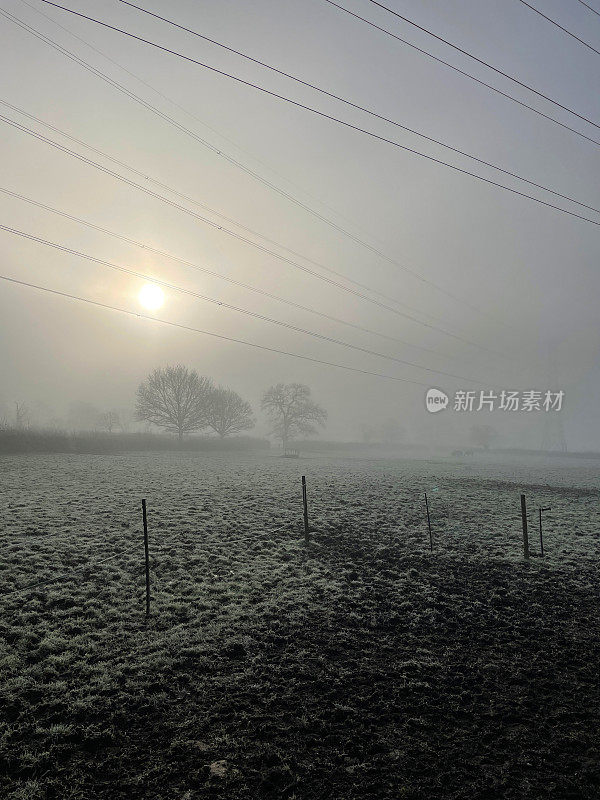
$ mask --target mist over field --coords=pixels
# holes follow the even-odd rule
[[[600,397],[600,180],[600,1],[230,0],[4,0],[0,9],[0,708],[0,796],[9,800],[235,800],[281,798],[292,800],[595,800],[600,794],[599,714]]]
[[[297,381],[310,385],[330,414],[327,439],[361,440],[360,427],[374,420],[398,419],[412,441],[430,437],[431,420],[424,408],[425,389],[565,390],[564,424],[571,450],[598,449],[598,227],[354,131],[172,55],[37,1],[7,3],[0,33],[5,64],[2,115],[302,266],[387,306],[389,310],[313,276],[3,122],[3,188],[225,276],[375,332],[370,334],[311,314],[148,251],[3,192],[0,197],[4,225],[261,315],[382,354],[374,356],[260,320],[165,287],[165,306],[149,315],[291,353],[415,381],[418,385],[354,373],[167,326],[4,282],[1,297],[3,379],[0,394],[4,416],[13,417],[15,401],[27,403],[40,425],[55,420],[68,427],[73,402],[132,411],[135,388],[155,366],[181,362],[239,391],[256,407],[268,385]],[[479,85],[328,4],[179,2],[172,10],[173,21],[473,155],[591,206],[599,204],[594,144]],[[445,37],[593,120],[599,111],[596,56],[517,3],[501,9],[489,3],[422,5],[397,10]],[[110,0],[71,8],[424,153],[597,221],[597,214],[351,108],[126,5]],[[142,311],[136,297],[144,280],[2,230],[4,274],[101,303]],[[480,66],[375,6],[357,2],[347,7],[593,138],[595,128]],[[541,420],[511,413],[493,417],[506,446],[541,447]],[[189,131],[184,132],[31,33],[31,28],[79,57]],[[555,6],[568,25],[597,34],[597,20],[584,8]],[[471,423],[450,411],[437,426],[448,441],[467,436]],[[313,214],[254,177],[249,170],[312,210]],[[166,16],[159,2],[145,9]]]

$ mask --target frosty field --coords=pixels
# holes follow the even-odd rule
[[[119,456],[14,456],[0,459],[0,704],[5,707],[0,729],[0,794],[13,800],[63,798],[326,798],[593,798],[600,792],[600,690],[598,686],[600,513],[597,462],[567,460],[511,462],[446,459],[414,461],[312,456],[291,461],[271,455],[165,453]],[[144,620],[144,569],[140,498],[147,498],[152,577],[152,616]],[[307,476],[312,543],[306,549],[301,531],[301,474]],[[527,494],[532,559],[523,562],[519,493]],[[430,553],[423,493],[429,494],[435,552]],[[544,515],[544,558],[539,555],[537,507],[551,507]]]

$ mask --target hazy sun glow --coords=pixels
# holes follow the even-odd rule
[[[138,299],[141,305],[145,308],[152,311],[159,309],[163,304],[165,299],[163,290],[157,284],[146,283],[141,289],[138,295]]]

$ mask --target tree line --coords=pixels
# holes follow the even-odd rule
[[[232,389],[214,385],[213,380],[181,365],[156,368],[139,386],[136,395],[136,418],[178,435],[181,441],[186,434],[210,428],[221,438],[253,428],[256,422],[251,405]],[[284,448],[299,434],[307,435],[315,433],[318,426],[324,426],[328,413],[311,399],[311,388],[299,383],[279,384],[270,387],[262,394],[261,408],[270,422],[270,433],[281,440]]]

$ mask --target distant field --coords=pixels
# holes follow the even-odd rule
[[[600,690],[596,673],[600,650],[600,541],[599,476],[590,462],[480,462],[476,460],[403,461],[316,457],[289,461],[270,454],[146,454],[0,457],[0,703],[0,795],[15,800],[256,798],[269,797],[345,800],[380,798],[597,798],[600,794]],[[153,601],[151,622],[143,618],[144,575],[140,499],[148,500]],[[301,473],[307,477],[313,540],[306,551],[301,534]],[[523,564],[519,493],[528,495],[532,559]],[[538,557],[537,506],[545,506],[545,558]],[[423,494],[430,498],[435,552],[430,554]],[[62,580],[24,591],[20,588],[58,575]]]

